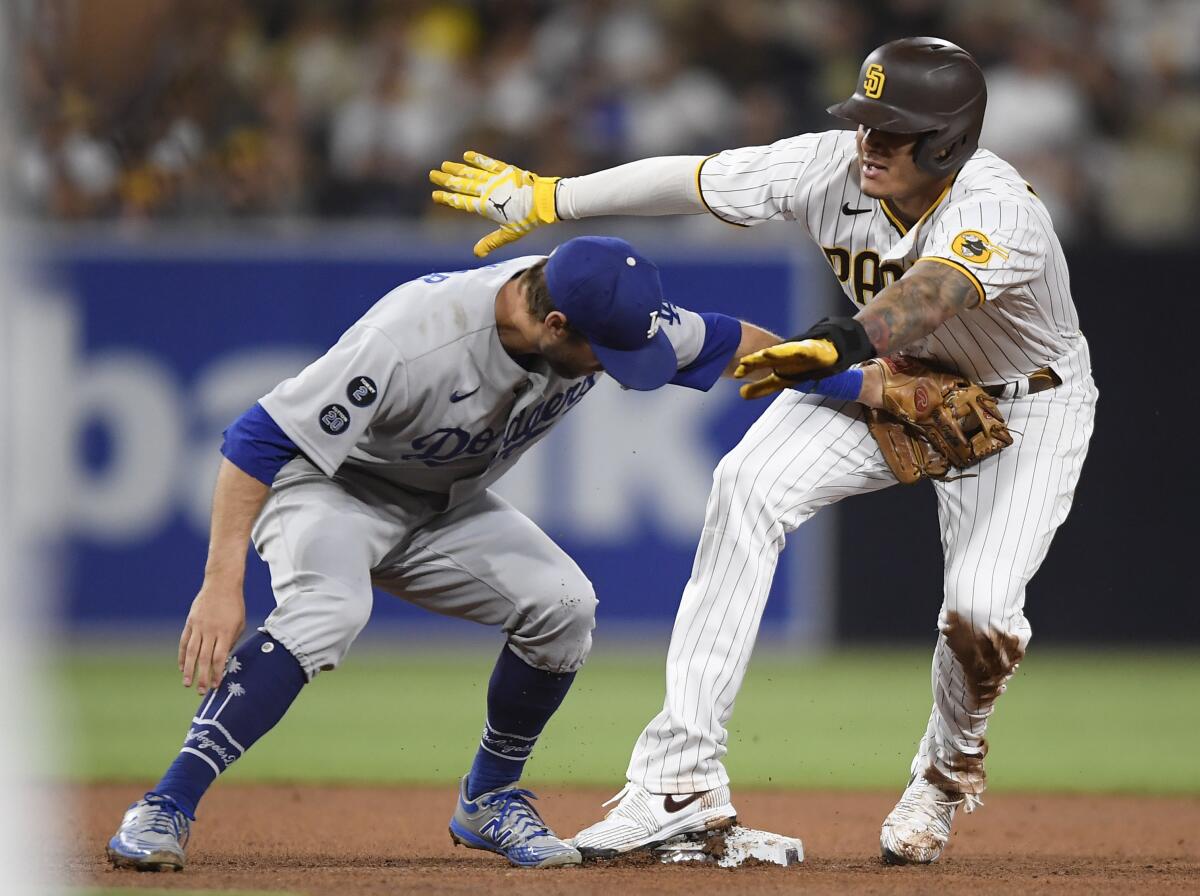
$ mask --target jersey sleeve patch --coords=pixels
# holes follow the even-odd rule
[[[348,330],[332,348],[294,377],[280,384],[259,402],[282,431],[326,475],[332,476],[363,437],[382,407],[402,401],[406,379],[401,368],[402,359],[394,344],[383,332],[372,326],[358,325]]]
[[[957,202],[946,209],[921,247],[920,260],[931,260],[956,268],[969,278],[980,293],[982,301],[990,301],[1007,291],[1020,288],[1041,276],[1044,271],[1050,243],[1047,235],[1048,221],[1028,200],[1003,196]]]
[[[364,375],[353,377],[346,387],[346,395],[351,404],[359,408],[369,407],[376,399],[378,395],[378,388],[372,379]]]
[[[965,261],[975,265],[987,265],[995,254],[1006,261],[1009,257],[1009,251],[993,242],[989,236],[977,230],[968,229],[957,234],[951,241],[951,251],[957,256]]]

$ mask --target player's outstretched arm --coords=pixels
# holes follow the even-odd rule
[[[431,193],[434,203],[475,214],[501,225],[474,245],[475,254],[481,257],[516,240],[540,226],[562,220],[607,215],[644,215],[697,214],[705,212],[696,181],[696,173],[705,156],[678,156],[647,159],[581,177],[569,178],[545,177],[471,150],[463,154],[465,164],[448,160],[429,174],[430,181],[441,188]]]
[[[748,322],[740,321],[741,327],[741,339],[727,367],[721,375],[728,378],[734,377],[741,358],[779,344],[782,340],[778,335]],[[768,375],[769,371],[764,369],[749,374],[746,378],[752,381]]]
[[[930,261],[918,261],[904,276],[881,292],[878,298],[852,318],[827,318],[790,340],[743,357],[733,373],[736,378],[748,377],[759,371],[766,371],[768,375],[742,388],[743,398],[759,398],[793,386],[798,382],[829,377],[873,357],[893,354],[931,333],[950,318],[980,301],[979,289],[968,277],[953,267]],[[873,382],[867,384],[873,388],[863,396],[848,396],[874,406],[878,390]]]
[[[190,686],[194,679],[200,695],[220,683],[227,657],[244,628],[245,612],[243,589],[246,554],[251,530],[269,492],[269,488],[223,457],[214,493],[209,550],[202,587],[193,602],[180,638],[178,660],[184,686]]]

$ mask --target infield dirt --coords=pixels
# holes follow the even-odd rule
[[[497,856],[452,846],[446,828],[455,795],[453,783],[439,789],[245,785],[217,786],[206,799],[194,828],[188,868],[181,874],[143,874],[109,869],[102,850],[127,805],[142,791],[131,785],[79,785],[64,801],[73,842],[66,846],[66,883],[82,886],[178,889],[247,890],[349,896],[358,894],[520,892],[522,896],[710,892],[728,893],[881,894],[955,893],[985,894],[1200,893],[1200,798],[1147,798],[1124,796],[989,795],[984,809],[958,819],[948,851],[936,865],[919,868],[885,867],[878,859],[878,825],[897,797],[895,793],[734,792],[742,823],[803,838],[806,862],[794,868],[748,867],[732,870],[693,866],[662,866],[644,857],[540,872],[513,869]],[[564,837],[599,818],[610,792],[545,788],[538,803],[548,823]]]

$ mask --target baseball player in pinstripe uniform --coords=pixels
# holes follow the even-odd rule
[[[205,695],[178,754],[154,789],[132,805],[106,848],[112,864],[144,870],[181,869],[198,802],[217,777],[277,723],[310,680],[340,665],[372,610],[372,585],[435,612],[498,627],[507,635],[488,685],[486,722],[471,769],[462,779],[449,830],[456,843],[501,854],[515,865],[539,867],[580,863],[580,851],[551,832],[517,782],[544,726],[563,700],[591,647],[596,597],[581,569],[529,519],[492,492],[490,486],[587,396],[604,370],[625,387],[647,391],[671,383],[705,391],[733,369],[737,356],[779,342],[774,334],[721,314],[696,314],[664,300],[656,266],[622,239],[579,236],[548,256],[521,257],[471,270],[427,275],[391,290],[312,365],[278,386],[227,429],[214,500],[208,563],[179,644],[182,679]],[[234,651],[244,620],[242,585],[248,537],[269,565],[277,609]]]
[[[743,387],[745,397],[781,393],[716,470],[697,556],[682,598],[669,648],[665,705],[639,736],[616,807],[573,840],[585,857],[617,854],[660,842],[675,834],[718,829],[735,817],[723,758],[729,717],[748,664],[779,552],[788,534],[828,503],[894,485],[898,478],[869,431],[866,409],[884,406],[884,364],[867,360],[901,353],[969,378],[995,398],[1015,437],[1015,444],[973,466],[971,475],[935,481],[945,563],[944,588],[933,660],[933,705],[901,798],[881,827],[881,852],[890,863],[929,863],[942,853],[957,807],[974,810],[984,789],[987,719],[1026,650],[1031,629],[1023,612],[1025,589],[1069,509],[1091,435],[1096,399],[1086,342],[1079,329],[1064,256],[1046,208],[1013,167],[978,145],[987,97],[983,74],[969,53],[941,39],[913,38],[887,43],[866,57],[854,95],[829,110],[858,129],[809,134],[711,156],[649,159],[587,176],[555,181],[472,154],[433,173],[439,203],[485,215],[503,225],[475,247],[482,254],[552,220],[593,215],[710,213],[738,227],[787,221],[819,245],[856,312],[822,321],[794,339],[743,359],[742,372],[768,370],[767,378]],[[503,202],[508,220],[493,212]]]

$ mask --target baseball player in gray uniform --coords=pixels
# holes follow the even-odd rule
[[[471,771],[463,778],[449,830],[456,843],[501,854],[516,866],[539,867],[580,863],[580,852],[548,829],[517,782],[541,732],[589,653],[596,603],[591,583],[575,563],[526,517],[490,490],[492,484],[588,394],[604,371],[628,389],[651,390],[669,383],[705,390],[734,369],[733,359],[779,341],[767,331],[719,314],[697,314],[664,300],[656,267],[624,240],[582,236],[558,247],[549,257],[523,257],[467,271],[430,274],[392,290],[311,365],[273,390],[227,430],[213,504],[209,554],[204,579],[180,637],[179,669],[203,696],[179,754],[154,789],[130,807],[107,849],[114,865],[144,870],[181,869],[198,801],[217,776],[276,724],[308,681],[340,664],[371,613],[373,585],[435,612],[500,627],[507,637],[488,686],[485,728]],[[230,653],[244,625],[243,574],[247,541],[250,537],[269,568],[277,607],[257,631]]]
[[[914,358],[975,383],[1007,420],[1016,443],[972,466],[969,475],[935,481],[945,563],[944,589],[933,662],[933,706],[902,796],[881,827],[881,855],[891,863],[929,863],[942,852],[957,808],[974,809],[985,786],[986,727],[994,706],[1025,652],[1031,629],[1024,614],[1025,590],[1068,512],[1090,439],[1097,394],[1071,293],[1065,259],[1046,208],[1013,167],[978,145],[986,102],[983,73],[967,51],[937,38],[911,38],[887,43],[866,57],[854,96],[829,110],[859,129],[802,135],[705,157],[652,158],[574,179],[544,178],[473,153],[432,173],[435,202],[488,217],[502,226],[476,244],[482,255],[544,223],[593,215],[710,213],[737,227],[787,221],[820,247],[856,311],[852,317],[828,318],[792,340],[744,359],[742,371],[770,373],[742,390],[747,398],[782,392],[717,469],[691,579],[685,588],[669,648],[665,706],[639,737],[616,808],[573,840],[585,855],[611,855],[651,845],[675,835],[726,826],[734,815],[725,767],[727,724],[751,654],[779,552],[786,536],[826,504],[897,484],[897,471],[873,437],[866,409],[884,407],[885,369],[903,370]],[[928,392],[913,392],[923,407]]]

